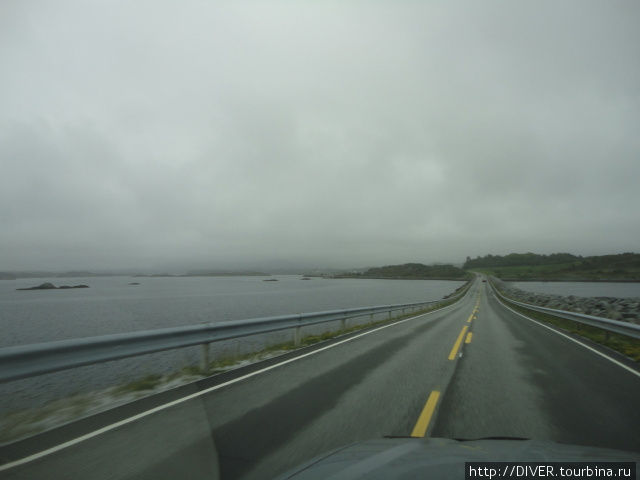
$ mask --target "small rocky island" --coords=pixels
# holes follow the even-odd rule
[[[37,286],[25,288],[19,288],[15,290],[43,290],[62,289],[85,288],[89,288],[89,285],[73,285],[75,286],[64,285],[57,287],[51,283],[47,282]]]

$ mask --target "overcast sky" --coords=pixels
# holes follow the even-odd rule
[[[410,262],[463,262],[466,256],[520,252],[598,254],[640,251],[640,5],[639,1],[470,1],[246,2],[127,0],[2,0],[0,10],[0,270],[103,268],[250,268],[283,264],[325,267],[352,267]]]

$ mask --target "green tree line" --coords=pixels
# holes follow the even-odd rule
[[[547,255],[528,252],[529,253],[513,253],[503,256],[489,254],[483,257],[478,256],[474,259],[467,257],[466,261],[463,266],[464,269],[468,269],[488,267],[523,266],[545,265],[571,263],[581,260],[582,256],[577,256],[567,253],[555,253]]]
[[[461,269],[452,265],[448,264],[426,265],[418,263],[408,263],[401,265],[391,265],[387,266],[370,268],[361,275],[364,277],[387,278],[412,278],[416,279],[423,278],[458,278],[462,279],[467,277],[467,273]]]

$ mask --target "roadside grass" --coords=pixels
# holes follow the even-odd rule
[[[40,408],[23,410],[9,413],[0,419],[0,444],[4,444],[14,440],[27,437],[48,429],[61,423],[60,419],[72,419],[77,418],[85,414],[92,402],[91,395],[76,394],[63,400],[54,401]]]
[[[578,335],[605,346],[625,355],[636,362],[640,362],[640,340],[615,333],[611,333],[601,329],[587,325],[583,325],[573,321],[561,318],[548,314],[535,311],[509,303],[511,308],[530,317],[558,327],[567,332]]]
[[[139,391],[152,390],[156,388],[163,380],[163,376],[156,374],[152,374],[142,378],[126,384],[120,385],[114,388],[114,394],[123,393]]]
[[[6,444],[41,432],[95,413],[109,409],[154,393],[188,383],[258,361],[277,356],[296,349],[305,347],[358,331],[372,328],[407,318],[420,315],[446,307],[458,301],[460,298],[446,299],[430,307],[366,323],[361,323],[345,328],[302,337],[299,346],[294,345],[293,341],[269,345],[259,351],[245,354],[228,355],[211,361],[204,371],[199,365],[190,365],[168,375],[151,374],[136,380],[102,390],[85,393],[79,393],[51,402],[45,406],[9,412],[0,417],[0,444]],[[468,282],[454,293],[466,293],[472,282]]]

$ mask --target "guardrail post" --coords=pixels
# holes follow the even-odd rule
[[[293,342],[295,347],[296,347],[300,346],[302,338],[301,325],[299,325],[294,328],[293,337]],[[301,321],[301,313],[298,317],[298,323],[302,322]]]
[[[201,371],[206,372],[208,371],[209,365],[209,343],[203,343],[205,344],[201,344],[201,358],[200,367]]]
[[[346,328],[346,323],[347,319],[346,317],[341,319],[341,330],[343,330],[343,332]]]
[[[392,317],[392,310],[389,310],[388,314],[388,318],[391,319]]]

